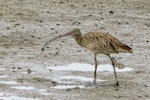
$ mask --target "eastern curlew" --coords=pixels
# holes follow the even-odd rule
[[[75,29],[65,34],[60,35],[50,40],[43,46],[42,51],[46,50],[45,49],[49,44],[50,43],[56,40],[57,39],[68,36],[73,36],[78,44],[83,47],[87,48],[88,49],[94,53],[94,60],[95,64],[94,77],[94,84],[96,84],[96,77],[98,62],[97,63],[97,58],[96,58],[98,53],[100,53],[106,55],[110,58],[113,68],[115,77],[116,83],[115,85],[119,86],[118,78],[117,78],[115,66],[116,66],[113,58],[109,55],[113,53],[126,52],[132,53],[133,52],[132,48],[123,43],[114,37],[109,34],[96,32],[90,32],[86,34],[85,34],[82,36],[80,29],[76,28]]]

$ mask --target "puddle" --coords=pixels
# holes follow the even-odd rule
[[[30,73],[30,74],[35,75],[37,73],[34,72]],[[28,72],[21,72],[24,74],[29,74]]]
[[[26,63],[22,62],[18,62],[17,61],[16,66],[20,66],[33,67],[37,67],[39,65],[32,63]]]
[[[39,93],[43,95],[50,95],[50,93],[48,93],[46,89],[42,89],[38,90]]]
[[[1,68],[0,67],[0,71],[5,71],[7,69]]]
[[[46,67],[46,69],[49,69],[59,71],[94,71],[94,65],[88,64],[73,63],[71,64],[70,64],[66,66],[60,66],[50,67]],[[99,65],[97,69],[97,71],[113,71],[113,69],[112,65],[106,64],[108,65]],[[126,68],[120,69],[116,68],[117,73],[118,72],[122,72],[131,71],[134,69],[132,68],[124,67]]]
[[[84,82],[93,82],[93,78],[84,77],[80,76],[62,76],[58,78],[57,78],[59,82],[60,80],[63,81],[63,80],[67,82],[68,79],[68,81],[71,80],[81,81]],[[97,79],[97,81],[104,81],[106,80],[101,80]],[[73,82],[74,82],[75,81],[73,81]]]
[[[85,83],[86,85],[89,81],[89,83],[93,82],[93,78],[91,78],[80,76],[62,76],[58,77],[52,80],[59,82],[58,83],[60,84],[58,85],[50,88],[59,89],[69,89],[82,88],[86,88]],[[96,81],[98,82],[99,81],[108,81],[106,80],[101,80],[97,79]]]
[[[10,88],[12,88],[12,89],[25,90],[31,90],[36,89],[34,87],[26,86],[15,86]]]
[[[10,93],[0,92],[0,97],[6,96],[10,96],[11,94]]]
[[[0,95],[0,100],[38,100],[40,99],[31,98],[27,98],[23,97],[15,96],[9,93],[7,93],[1,92]]]
[[[20,84],[18,82],[14,81],[0,81],[1,84],[13,85]]]
[[[81,86],[73,85],[58,85],[51,88],[58,89],[70,89],[81,88],[85,88],[85,86]]]
[[[93,77],[91,78],[86,77],[82,76],[58,76],[60,77],[55,77],[53,80],[58,82],[60,84],[58,85],[50,88],[57,89],[67,89],[82,88],[86,88],[86,87],[85,83],[86,85],[89,81],[90,83],[93,82]],[[58,71],[92,71],[93,73],[94,69],[94,65],[88,64],[81,64],[77,63],[74,63],[70,64],[66,66],[60,66],[50,67],[46,67],[46,69],[48,69]],[[109,71],[113,72],[114,71],[112,65],[108,65],[108,64],[106,65],[99,65],[97,69],[97,71]],[[122,69],[120,69],[116,68],[117,73],[118,72],[122,72],[131,71],[134,69],[126,67]],[[101,80],[97,79],[96,81],[98,82],[99,81],[108,81],[106,80]]]
[[[5,78],[9,76],[6,75],[1,75],[0,78]]]

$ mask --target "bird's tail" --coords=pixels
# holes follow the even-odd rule
[[[133,49],[127,45],[124,46],[124,47],[128,52],[133,53]]]

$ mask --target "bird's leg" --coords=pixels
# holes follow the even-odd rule
[[[94,57],[95,66],[94,77],[94,82],[92,83],[96,84],[96,79],[97,67],[98,63],[97,60],[96,56],[97,58],[97,54],[95,52]]]
[[[116,86],[119,86],[119,83],[117,77],[116,71],[115,67],[117,67],[115,65],[114,58],[110,58],[112,57],[109,55],[108,56],[110,59],[111,60],[114,71],[115,78],[116,82]]]

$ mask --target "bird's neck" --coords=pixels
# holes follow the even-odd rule
[[[75,36],[74,37],[77,43],[81,46],[82,38],[82,34],[80,33],[79,35]]]

